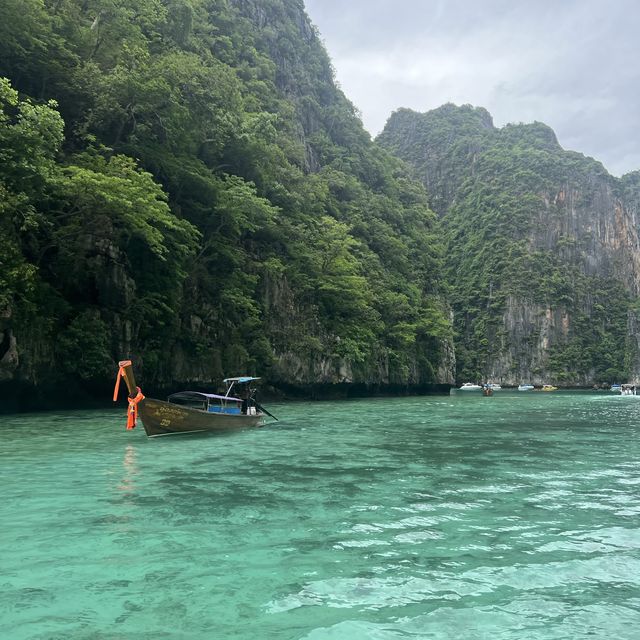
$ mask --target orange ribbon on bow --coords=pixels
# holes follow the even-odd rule
[[[137,407],[138,403],[145,398],[141,391],[140,387],[137,387],[137,395],[134,397],[129,396],[128,399],[129,405],[128,409],[127,422],[126,430],[131,430],[135,428],[136,424],[138,410]]]
[[[129,395],[128,400],[127,422],[126,429],[131,430],[135,428],[137,419],[138,410],[137,406],[139,402],[145,398],[141,391],[140,387],[136,387],[137,393],[135,396]],[[124,361],[119,368],[114,389],[113,401],[117,400],[121,378],[126,377],[125,368],[126,365],[130,365],[131,361]]]

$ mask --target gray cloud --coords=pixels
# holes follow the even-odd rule
[[[307,11],[320,32],[335,67],[338,83],[362,114],[364,126],[375,136],[383,127],[391,112],[402,106],[423,112],[449,102],[487,107],[498,126],[511,122],[543,121],[553,128],[563,146],[599,159],[615,176],[640,168],[640,147],[636,133],[640,128],[639,94],[640,90],[640,4],[633,0],[384,0],[305,0]]]

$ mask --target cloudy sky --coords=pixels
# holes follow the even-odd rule
[[[553,128],[562,146],[599,159],[611,173],[618,176],[640,167],[640,0],[304,0],[309,16],[318,28],[333,63],[340,86],[361,113],[364,125],[373,136],[381,131],[390,113],[401,106],[424,112],[448,102],[487,107],[497,127],[509,122],[542,121]]]

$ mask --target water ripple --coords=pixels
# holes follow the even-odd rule
[[[149,440],[141,433],[122,430],[122,412],[76,412],[4,417],[0,450],[3,498],[0,502],[3,550],[0,584],[0,636],[16,640],[181,639],[224,638],[239,640],[454,638],[517,640],[635,639],[640,623],[640,541],[638,490],[640,483],[640,404],[591,393],[518,395],[507,392],[490,398],[411,398],[280,405],[275,412],[286,423],[220,437]]]

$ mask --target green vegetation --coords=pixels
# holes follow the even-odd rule
[[[0,345],[15,336],[20,356],[19,369],[4,370],[3,376],[64,381],[70,376],[92,383],[112,376],[117,358],[130,355],[141,358],[146,385],[192,380],[205,382],[239,372],[262,372],[275,382],[312,383],[323,362],[334,379],[345,363],[359,382],[434,383],[451,330],[442,291],[442,239],[422,186],[408,178],[404,165],[370,140],[351,105],[334,83],[330,62],[299,0],[86,0],[6,0],[0,7],[0,189]],[[278,364],[294,359],[297,369]]]
[[[540,123],[495,128],[486,109],[449,105],[422,115],[403,108],[392,116],[376,145],[363,129],[353,106],[335,85],[331,64],[300,0],[4,0],[0,10],[0,379],[63,386],[71,380],[102,393],[119,357],[134,356],[148,388],[182,382],[209,384],[225,375],[259,372],[273,383],[289,386],[348,380],[367,384],[420,384],[447,381],[447,354],[455,336],[458,379],[479,380],[498,368],[509,379],[538,375],[559,383],[621,381],[638,368],[634,328],[640,321],[636,292],[625,280],[625,255],[603,246],[603,210],[640,213],[640,172],[615,180],[598,162],[561,149],[552,130]]]

